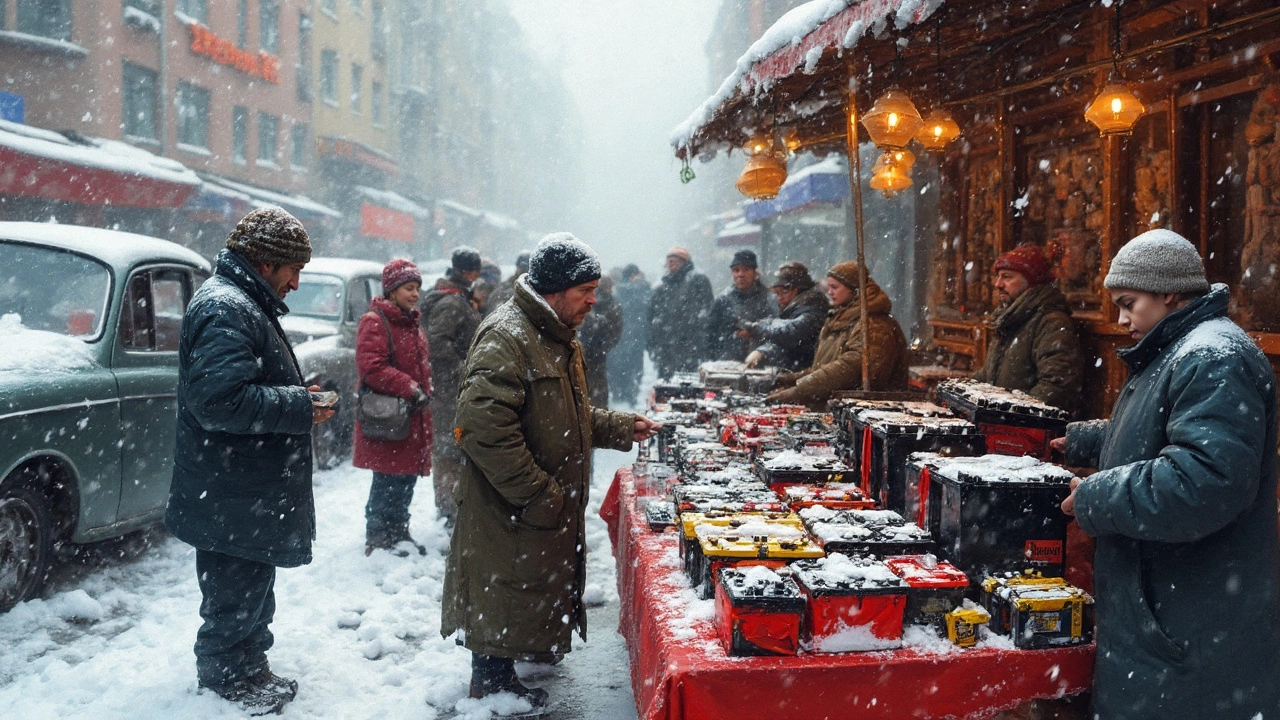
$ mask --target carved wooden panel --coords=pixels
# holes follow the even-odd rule
[[[1245,216],[1237,279],[1233,278],[1238,306],[1238,320],[1246,329],[1262,331],[1280,331],[1280,130],[1280,82],[1273,82],[1259,92],[1253,104],[1244,131],[1249,150],[1245,178]]]
[[[1060,288],[1076,306],[1093,310],[1099,307],[1101,252],[1101,239],[1105,224],[1103,205],[1103,169],[1099,144],[1096,136],[1072,138],[1062,143],[1054,142],[1028,148],[1024,156],[1025,186],[1020,202],[1024,204],[1019,242],[1041,245],[1056,243],[1062,259],[1057,269]]]
[[[991,267],[999,253],[1000,226],[1003,221],[1000,205],[1001,170],[998,156],[971,157],[967,182],[969,190],[966,210],[965,261],[963,267],[965,302],[961,310],[971,313],[985,313],[994,308]]]

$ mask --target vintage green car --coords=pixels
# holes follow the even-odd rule
[[[210,264],[197,254],[171,242],[139,235],[58,224],[0,222],[0,612],[40,592],[56,547],[113,538],[158,521],[163,515],[172,473],[180,327],[186,306],[195,290],[210,274]]]

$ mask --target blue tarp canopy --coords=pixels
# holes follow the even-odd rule
[[[833,156],[798,171],[785,182],[775,199],[747,202],[743,208],[744,217],[748,222],[755,223],[798,209],[822,203],[835,204],[843,203],[849,194],[848,176],[844,157]]]

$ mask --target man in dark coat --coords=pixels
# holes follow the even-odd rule
[[[750,336],[762,340],[762,344],[747,356],[745,363],[753,367],[759,364],[773,365],[789,371],[802,371],[812,364],[822,328],[826,321],[829,304],[827,298],[818,290],[807,269],[802,263],[791,261],[780,266],[773,279],[771,289],[777,298],[780,311],[778,317],[747,323],[745,329]]]
[[[714,297],[709,280],[695,269],[689,252],[678,246],[669,252],[666,259],[667,273],[653,293],[650,302],[648,348],[661,378],[669,378],[674,372],[695,371],[705,357],[706,325]]]
[[[974,376],[978,380],[1010,389],[1023,391],[1050,405],[1072,412],[1077,411],[1082,393],[1083,361],[1075,328],[1066,299],[1052,282],[1052,266],[1044,251],[1036,245],[1022,245],[1000,256],[993,265],[994,285],[1001,304],[991,320],[992,338],[983,367]]]
[[[610,392],[615,402],[628,406],[636,405],[643,373],[644,357],[648,334],[648,312],[650,301],[651,289],[643,274],[635,264],[629,264],[622,270],[614,293],[623,314],[622,334],[618,344],[610,356],[608,371]]]
[[[1280,552],[1277,541],[1277,378],[1265,355],[1242,329],[1228,319],[1229,291],[1224,284],[1208,285],[1199,253],[1189,241],[1167,230],[1153,230],[1136,237],[1118,251],[1103,282],[1119,309],[1119,323],[1138,342],[1118,352],[1131,370],[1108,421],[1074,423],[1056,444],[1070,465],[1100,469],[1075,485],[1063,507],[1097,543],[1094,564],[1097,646],[1093,691],[1094,717],[1139,720],[1280,718]]]
[[[333,411],[314,406],[303,377],[278,319],[288,311],[282,298],[298,286],[299,273],[312,256],[309,240],[301,222],[278,207],[249,212],[237,225],[217,259],[214,275],[194,295],[183,320],[179,352],[178,408],[173,477],[164,525],[174,536],[196,548],[196,570],[202,597],[200,612],[204,621],[194,643],[199,686],[239,705],[252,716],[280,711],[296,694],[298,683],[271,673],[266,654],[274,640],[269,628],[275,611],[274,586],[276,568],[309,564],[315,531],[310,443],[313,424],[329,419]]]
[[[465,466],[458,494],[458,523],[452,537],[443,593],[442,636],[453,636],[473,653],[471,697],[511,691],[537,708],[546,707],[546,691],[522,685],[514,670],[515,659],[553,663],[569,652],[574,628],[585,639],[586,615],[582,600],[586,568],[585,512],[591,478],[592,447],[626,450],[658,428],[642,416],[593,408],[588,400],[582,350],[574,333],[594,304],[600,266],[593,251],[566,232],[545,237],[533,254],[529,273],[518,281],[515,298],[483,321],[468,357],[456,422],[460,443],[470,462]]]
[[[603,276],[596,291],[597,303],[585,319],[579,331],[579,339],[583,348],[590,402],[594,407],[607,408],[609,399],[608,357],[619,342],[625,323],[621,307],[613,295],[611,278]]]
[[[470,302],[470,287],[480,275],[482,258],[476,250],[463,246],[452,251],[450,270],[420,302],[421,320],[427,340],[434,392],[430,404],[433,429],[432,475],[437,512],[451,528],[457,511],[454,494],[462,468],[466,461],[454,437],[454,419],[463,363],[481,318],[480,312]]]
[[[517,256],[515,262],[515,271],[513,275],[497,284],[490,295],[486,310],[490,313],[500,305],[513,297],[515,284],[519,277],[528,272],[529,262],[531,255],[530,251],[521,251]]]
[[[756,254],[749,249],[736,252],[731,262],[732,286],[715,299],[709,318],[707,343],[709,359],[743,361],[749,353],[757,348],[761,341],[745,331],[745,324],[776,316],[777,307],[760,279]]]

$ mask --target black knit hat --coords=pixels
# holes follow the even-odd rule
[[[473,248],[466,246],[459,246],[452,251],[451,258],[451,267],[456,270],[462,272],[478,272],[481,270],[482,260],[480,253]]]
[[[252,264],[285,265],[310,262],[312,250],[307,233],[300,221],[282,208],[272,206],[254,210],[242,218],[229,236],[226,247],[238,253]]]
[[[746,267],[753,270],[758,268],[757,256],[753,251],[744,249],[736,252],[730,264],[730,268],[742,267]]]
[[[539,242],[531,258],[528,276],[531,287],[540,295],[548,295],[563,291],[581,284],[600,279],[602,274],[600,262],[595,252],[570,233],[562,232],[548,235]]]

